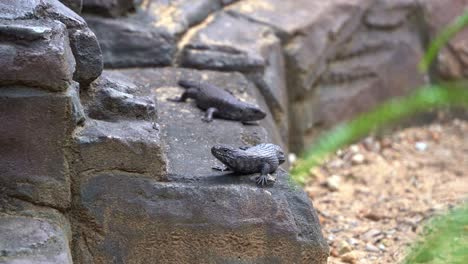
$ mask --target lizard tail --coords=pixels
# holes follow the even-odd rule
[[[183,79],[178,81],[178,85],[186,89],[191,88],[196,88],[200,86],[199,83],[199,82]]]

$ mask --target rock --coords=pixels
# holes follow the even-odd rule
[[[370,220],[375,221],[379,221],[386,217],[382,215],[374,212],[370,212],[366,214],[365,213],[364,217]]]
[[[353,251],[348,253],[347,253],[341,257],[341,259],[343,262],[352,264],[359,263],[360,257],[355,251]]]
[[[180,36],[191,27],[201,22],[211,14],[222,8],[222,6],[228,4],[218,0],[193,0],[189,1],[183,0],[174,0],[170,1],[160,0],[153,0],[150,4],[142,6],[142,10],[149,14],[155,26],[165,28],[171,35]]]
[[[74,242],[75,262],[91,263],[95,261],[111,262],[116,259],[141,263],[152,262],[156,257],[165,263],[181,262],[212,263],[270,263],[274,262],[297,263],[325,263],[328,253],[328,247],[320,232],[317,215],[311,206],[309,199],[300,189],[295,189],[288,181],[282,168],[275,173],[277,180],[273,187],[266,189],[259,188],[245,176],[236,176],[215,171],[210,168],[218,163],[209,151],[213,144],[221,143],[235,146],[252,145],[263,142],[282,144],[280,137],[269,127],[273,122],[271,116],[259,122],[258,126],[245,126],[238,122],[216,119],[211,123],[205,123],[201,120],[203,113],[190,100],[185,103],[170,102],[165,99],[178,96],[183,90],[176,85],[179,79],[203,80],[231,91],[236,97],[264,107],[254,85],[239,73],[227,73],[171,68],[137,69],[115,70],[105,73],[123,75],[131,82],[138,80],[139,95],[158,97],[158,122],[161,129],[161,143],[155,144],[163,147],[167,161],[167,177],[153,177],[143,164],[159,159],[144,153],[132,156],[132,161],[124,162],[125,166],[111,169],[133,150],[147,142],[146,138],[156,132],[141,136],[141,143],[126,143],[128,149],[100,150],[98,159],[82,150],[77,150],[87,161],[75,163],[73,167],[97,162],[87,167],[96,169],[89,170],[82,168],[76,178],[74,208],[74,225],[78,227]],[[111,126],[104,121],[103,134],[109,135],[109,140],[115,146],[124,136],[112,134],[127,121],[118,120]],[[135,125],[129,124],[120,133],[128,134]],[[133,164],[142,164],[141,168],[128,167]],[[129,91],[121,87],[114,90]],[[101,165],[105,160],[108,165]],[[96,135],[97,139],[105,137]]]
[[[0,92],[0,124],[0,140],[2,147],[0,151],[0,185],[4,188],[3,192],[10,196],[17,197],[36,204],[64,209],[70,205],[70,172],[67,157],[70,151],[68,144],[71,139],[75,126],[83,120],[82,112],[75,88],[70,88],[66,93],[51,93],[30,88],[8,87],[1,87]]]
[[[105,262],[110,262],[114,259],[139,263],[148,263],[156,258],[163,263],[270,263],[274,262],[291,263],[326,263],[328,248],[320,233],[317,216],[310,209],[309,201],[302,191],[296,192],[291,190],[285,178],[271,190],[261,189],[248,182],[232,184],[232,180],[203,181],[196,183],[162,183],[125,173],[98,173],[80,180],[79,206],[81,210],[77,216],[92,219],[96,231],[86,231],[83,237],[89,247],[80,249],[96,259]],[[74,245],[80,245],[80,241],[75,241]]]
[[[325,62],[329,49],[334,50],[330,40],[340,32],[347,36],[352,34],[352,27],[357,27],[355,20],[359,20],[359,13],[363,13],[363,7],[355,3],[365,1],[330,1],[324,2],[300,0],[287,2],[276,0],[249,0],[236,3],[229,7],[228,11],[272,27],[285,44],[286,65],[288,81],[287,85],[288,89],[289,104],[290,134],[297,135],[290,138],[290,145],[293,151],[302,151],[303,146],[309,143],[303,141],[303,135],[307,133],[311,134],[310,129],[314,126],[313,120],[316,116],[313,108],[314,94],[312,85],[316,82],[320,73],[326,69]]]
[[[102,76],[90,85],[89,89],[82,93],[82,100],[88,116],[91,118],[99,120],[145,120],[155,122],[157,117],[156,110],[156,104],[153,97],[145,96],[140,96],[136,94],[139,88],[134,84],[126,82],[125,78],[117,75],[105,72]]]
[[[381,251],[386,251],[386,249],[385,245],[381,244],[379,244],[378,247]]]
[[[349,37],[348,42],[339,45],[334,53],[328,60],[327,67],[313,87],[315,103],[314,115],[312,120],[306,122],[311,127],[299,129],[305,132],[330,127],[337,123],[351,118],[357,114],[371,109],[381,102],[389,98],[406,94],[412,89],[424,84],[425,76],[417,72],[417,65],[422,55],[423,47],[419,36],[414,33],[418,31],[419,24],[408,18],[413,14],[419,13],[419,9],[410,5],[395,6],[389,1],[377,1],[370,9],[353,35]],[[405,11],[404,22],[397,22],[393,16],[394,12],[400,13]],[[381,14],[379,21],[369,22],[371,13]],[[304,142],[311,142],[316,134],[312,134],[312,136],[304,138]]]
[[[343,241],[340,241],[337,247],[339,255],[343,255],[352,251],[353,250],[352,246],[349,245],[346,241],[342,240]]]
[[[77,67],[73,78],[83,84],[89,83],[100,75],[102,70],[102,59],[99,45],[93,33],[88,28],[85,21],[78,15],[57,0],[23,0],[19,1],[13,0],[3,0],[0,4],[0,19],[15,20],[22,20],[26,18],[31,19],[38,19],[57,20],[65,24],[69,33],[70,43],[75,59]]]
[[[288,156],[288,160],[290,164],[294,164],[297,160],[297,155],[293,153],[289,153]]]
[[[36,208],[31,211],[29,207],[27,211],[21,212],[0,212],[0,263],[22,263],[41,264],[45,263],[56,264],[73,264],[69,247],[70,239],[70,229],[66,220],[56,212],[50,209]],[[23,209],[30,206],[22,204]]]
[[[130,12],[135,11],[138,4],[142,2],[142,0],[83,0],[83,13],[90,13],[108,17],[116,17],[123,16]]]
[[[71,46],[74,54],[77,59],[76,70],[74,75],[74,79],[84,85],[91,83],[94,80],[101,74],[103,67],[103,58],[100,46],[97,39],[95,35],[88,27],[84,29],[78,29],[70,31]]]
[[[80,14],[83,6],[83,0],[60,0],[62,3],[72,10],[78,14]]]
[[[268,27],[252,23],[245,19],[237,18],[223,12],[213,17],[207,24],[198,31],[193,34],[192,38],[185,43],[181,53],[180,64],[186,67],[230,71],[240,71],[245,72],[262,70],[266,64],[261,52],[267,45],[271,45],[278,41],[274,35]],[[277,52],[281,52],[280,48]]]
[[[365,251],[377,253],[380,252],[380,249],[377,247],[371,244],[366,244],[365,249],[367,250]]]
[[[168,153],[168,172],[170,177],[179,178],[189,177],[190,181],[195,176],[203,178],[212,176],[216,174],[211,167],[220,163],[211,154],[211,147],[216,144],[226,144],[236,146],[254,145],[264,142],[270,142],[284,147],[285,143],[281,139],[269,113],[265,119],[260,121],[259,125],[247,126],[238,122],[220,119],[216,119],[210,123],[206,123],[201,120],[205,113],[194,105],[190,100],[185,103],[176,103],[167,101],[167,99],[179,96],[184,90],[176,85],[179,79],[203,80],[228,90],[240,99],[259,106],[266,110],[266,105],[259,95],[254,85],[238,73],[221,73],[209,71],[200,71],[171,68],[158,69],[118,70],[112,72],[118,72],[137,82],[141,83],[143,87],[152,87],[146,90],[146,96],[158,97],[158,122],[161,126],[162,138],[164,143],[170,151]]]
[[[91,171],[119,170],[136,173],[143,174],[154,179],[162,180],[166,178],[166,158],[163,150],[159,132],[152,122],[138,121],[128,121],[110,122],[90,120],[83,129],[76,136],[77,149],[79,156],[74,163],[76,172]]]
[[[288,112],[287,93],[285,81],[284,60],[280,41],[269,27],[251,21],[241,16],[229,13],[221,12],[207,20],[204,26],[190,32],[190,38],[185,40],[179,58],[179,62],[182,66],[203,69],[209,69],[225,71],[238,71],[246,73],[249,77],[259,88],[266,101],[281,132],[284,141],[288,141],[288,125],[287,120]]]
[[[375,229],[369,229],[368,231],[361,236],[361,239],[367,242],[372,241],[374,241],[376,236],[377,237],[383,235],[382,231]]]
[[[0,85],[17,84],[21,84],[40,87],[53,91],[62,91],[66,90],[72,81],[73,72],[75,71],[75,61],[71,51],[65,25],[57,21],[35,20],[20,20],[16,21],[4,20],[0,20],[0,40],[3,42],[0,45],[0,56],[2,59],[2,68],[0,76]]]
[[[365,161],[366,160],[364,155],[362,154],[358,153],[354,155],[353,155],[351,159],[352,164],[355,165],[359,165],[364,163]]]
[[[287,3],[277,0],[249,0],[236,3],[226,8],[229,12],[272,27],[285,44],[285,52],[288,81],[290,133],[297,136],[290,138],[291,151],[300,151],[317,137],[324,128],[328,128],[359,113],[366,111],[388,98],[405,94],[411,89],[424,83],[425,76],[417,72],[417,64],[421,56],[423,48],[418,32],[420,23],[408,18],[415,17],[421,10],[420,6],[410,3],[390,1],[368,1],[364,0],[348,1],[340,0],[323,2],[313,1],[291,1]]]
[[[329,177],[328,177],[325,183],[325,186],[331,191],[338,191],[340,187],[341,179],[341,177],[337,175],[333,175]]]
[[[103,51],[105,64],[106,67],[111,68],[166,66],[170,65],[175,57],[177,41],[191,26],[201,22],[210,14],[218,10],[225,4],[218,0],[197,0],[191,1],[177,0],[173,1],[159,0],[144,3],[139,7],[135,13],[131,13],[124,17],[113,19],[104,18],[91,15],[84,16],[90,26],[97,35]],[[132,2],[128,0],[124,2]],[[89,0],[95,2],[95,0]]]
[[[423,142],[419,141],[421,142],[416,142],[415,145],[416,150],[423,152],[427,150],[428,146],[428,144],[424,142]]]
[[[112,68],[137,67],[162,66],[171,64],[175,51],[175,39],[163,29],[159,28],[155,28],[148,24],[144,17],[139,17],[140,13],[124,18],[116,19],[103,18],[89,15],[85,16],[87,22],[98,38],[103,54],[105,67]]]

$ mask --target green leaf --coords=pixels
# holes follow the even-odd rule
[[[431,44],[428,50],[419,65],[420,72],[427,72],[430,66],[433,62],[442,47],[446,45],[449,41],[451,39],[460,31],[468,25],[468,11],[465,11],[464,15],[456,18],[455,21],[442,31],[442,32]]]

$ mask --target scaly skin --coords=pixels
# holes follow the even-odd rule
[[[256,179],[258,185],[263,186],[267,184],[268,175],[276,171],[280,164],[281,164],[286,160],[283,151],[279,146],[272,144],[260,144],[252,147],[240,148],[235,148],[224,145],[219,145],[212,147],[211,151],[213,155],[231,170],[238,173],[246,174],[261,173]]]
[[[225,90],[209,84],[185,80],[180,80],[179,85],[186,89],[180,98],[173,99],[169,99],[170,101],[179,102],[184,102],[189,98],[196,100],[196,105],[201,109],[206,111],[206,116],[202,119],[206,122],[212,122],[213,117],[244,122],[256,121],[263,119],[267,114],[257,106],[241,101]]]

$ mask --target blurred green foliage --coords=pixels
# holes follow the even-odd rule
[[[463,206],[453,209],[446,215],[434,217],[425,227],[423,239],[415,244],[412,248],[411,251],[403,263],[408,264],[419,263],[446,264],[444,263],[457,264],[464,264],[468,263],[468,205],[463,205]]]
[[[461,16],[456,18],[454,22],[451,24],[437,36],[435,40],[432,42],[424,56],[419,65],[419,69],[423,72],[427,72],[430,66],[436,57],[442,47],[460,31],[465,28],[468,24],[468,10]]]
[[[338,126],[318,139],[315,144],[306,151],[291,170],[291,176],[293,181],[303,185],[308,179],[312,168],[318,165],[329,155],[341,148],[369,134],[373,131],[401,120],[406,117],[436,108],[449,107],[461,107],[468,108],[468,81],[459,81],[457,82],[445,83],[429,85],[421,87],[411,94],[405,97],[396,98],[377,107],[373,111],[362,114],[353,120]],[[420,69],[426,73],[436,57],[440,49],[458,32],[468,25],[468,10],[465,14],[455,19],[431,44],[420,64]]]
[[[307,181],[311,168],[318,165],[329,155],[341,148],[367,135],[373,131],[387,125],[391,124],[416,113],[440,107],[461,107],[468,108],[468,84],[465,80],[456,82],[430,85],[418,89],[413,93],[405,97],[394,99],[381,105],[372,111],[361,115],[351,121],[338,126],[318,139],[316,143],[304,153],[303,158],[299,160],[291,172],[292,179],[298,183],[303,184]],[[445,215],[433,218],[425,227],[422,239],[412,247],[410,252],[404,262],[405,264],[422,263],[443,263],[464,264],[468,263],[468,205],[464,204]],[[431,44],[419,66],[421,71],[427,72],[439,51],[454,35],[468,25],[468,10],[464,15],[460,16],[439,35]]]

